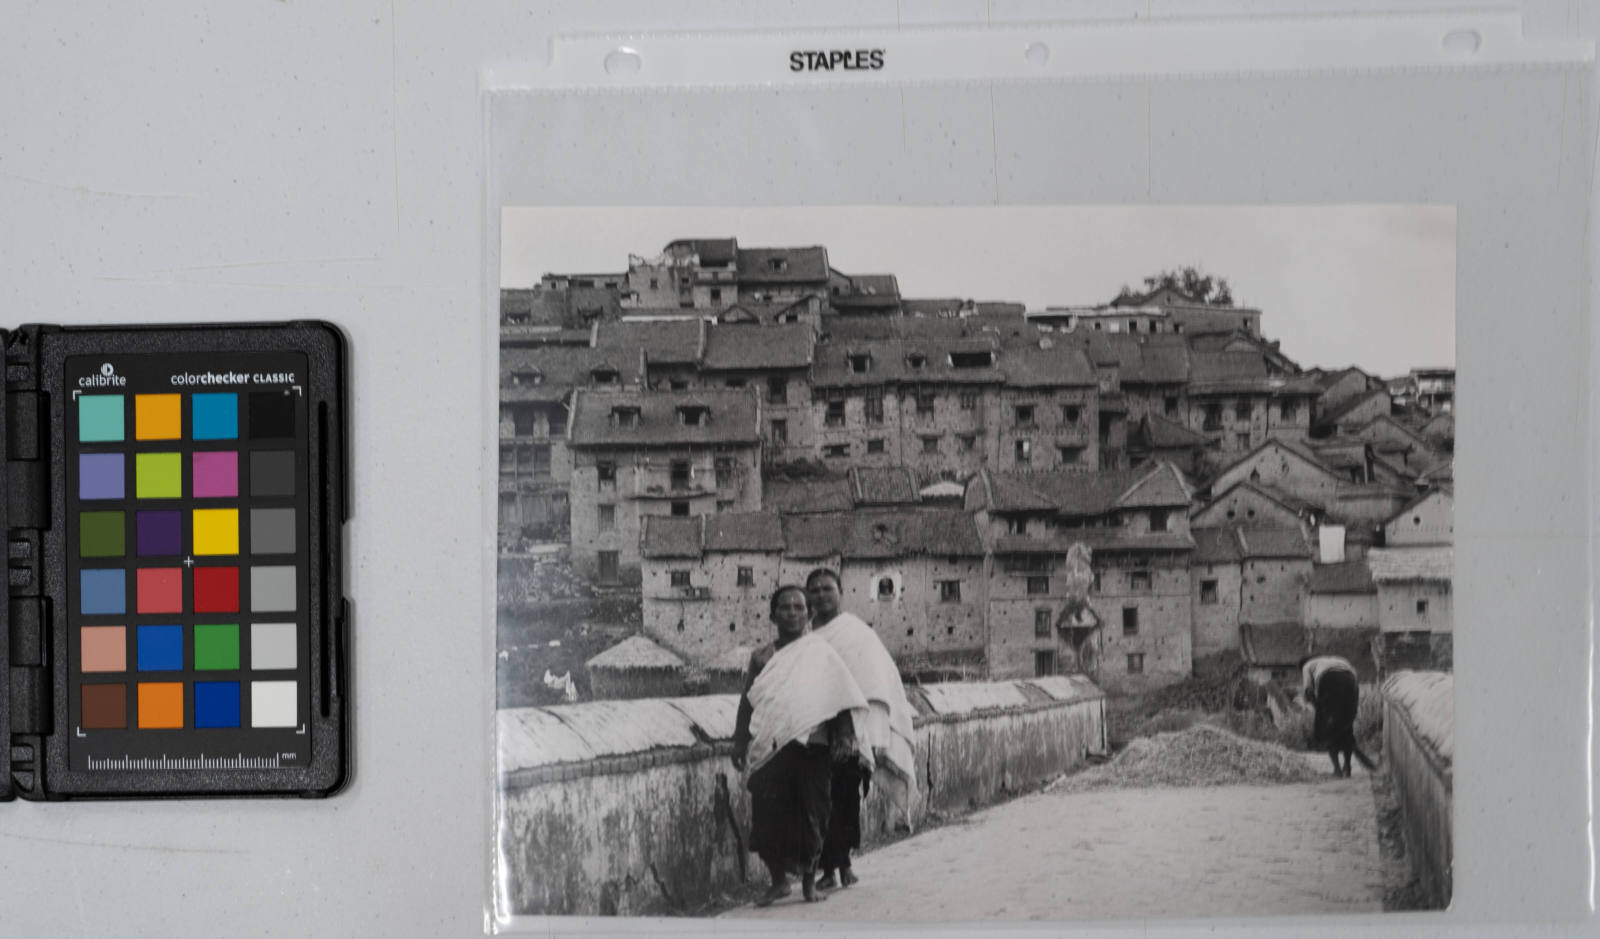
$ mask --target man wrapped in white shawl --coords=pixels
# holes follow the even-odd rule
[[[858,879],[851,869],[849,850],[860,847],[860,801],[866,776],[887,795],[894,817],[910,828],[916,781],[913,742],[913,713],[894,660],[872,628],[855,615],[841,611],[842,591],[838,575],[830,569],[816,569],[807,578],[807,593],[813,617],[813,633],[836,649],[870,705],[864,722],[856,725],[874,759],[855,767],[848,761],[835,761],[830,824],[821,859],[823,877],[818,886],[851,885]]]

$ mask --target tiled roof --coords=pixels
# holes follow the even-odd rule
[[[810,480],[768,480],[763,483],[763,504],[784,514],[795,514],[848,511],[853,507],[852,484],[848,478],[842,477],[834,479]]]
[[[716,325],[708,328],[702,367],[714,370],[769,369],[791,369],[806,368],[812,361],[813,333],[810,325],[804,323],[761,325]]]
[[[1237,531],[1245,558],[1311,558],[1313,553],[1304,535],[1298,528],[1272,528],[1242,527]]]
[[[706,516],[703,531],[704,547],[706,551],[781,551],[784,545],[779,515],[774,511],[753,512],[722,512]]]
[[[1141,507],[1188,506],[1193,499],[1176,470],[1166,462],[1136,469],[1092,472],[1050,472],[1027,474],[1003,474],[984,471],[992,497],[989,507],[997,511],[1054,510],[1068,514],[1091,515],[1103,514],[1119,507]]]
[[[1453,549],[1449,546],[1419,546],[1417,547],[1381,548],[1370,549],[1366,559],[1375,582],[1379,583],[1412,582],[1450,582],[1453,578]]]
[[[856,505],[863,506],[893,504],[916,504],[920,498],[915,476],[906,467],[852,467],[849,473],[853,500]]]
[[[1010,339],[1003,344],[1000,354],[1000,369],[1004,374],[1008,385],[1020,387],[1091,387],[1097,385],[1098,377],[1083,350],[1057,341],[1050,336],[1036,334],[1032,336],[1025,335]]]
[[[1190,365],[1189,378],[1192,383],[1201,384],[1263,378],[1268,376],[1264,357],[1257,351],[1234,352],[1218,351],[1205,351],[1197,349],[1190,353]]]
[[[1217,494],[1197,511],[1204,511],[1228,496],[1236,490],[1243,489],[1269,501],[1276,503],[1293,514],[1298,515],[1319,508],[1314,505],[1272,486],[1255,483],[1247,479],[1240,479]]]
[[[1210,438],[1183,425],[1153,413],[1145,416],[1130,435],[1130,443],[1136,443],[1148,449],[1186,449],[1196,447],[1209,447],[1212,443]]]
[[[641,378],[639,355],[635,352],[563,346],[538,346],[522,348],[502,348],[499,360],[500,386],[507,390],[514,373],[536,371],[540,377],[537,384],[520,386],[524,388],[544,388],[552,391],[559,389],[554,400],[562,398],[569,389],[592,384],[592,372],[597,369],[611,369],[619,372],[619,384],[636,384]]]
[[[1371,403],[1375,403],[1380,399],[1387,405],[1390,396],[1387,389],[1381,388],[1357,394],[1317,417],[1317,425],[1336,425],[1348,414]]]
[[[700,352],[703,322],[697,319],[668,321],[609,321],[596,324],[594,345],[596,349],[618,351],[636,356],[639,350],[643,350],[649,362],[665,364],[690,364],[696,361]]]
[[[683,445],[725,443],[758,443],[760,439],[758,399],[750,389],[711,390],[666,392],[617,392],[581,389],[573,397],[569,436],[570,446],[623,445]],[[710,414],[697,426],[686,426],[680,422],[677,408],[681,406],[707,408]],[[639,410],[639,420],[633,426],[622,426],[613,419],[613,408],[634,408]]]
[[[703,266],[722,267],[734,262],[737,251],[737,241],[733,238],[715,238],[697,239],[678,239],[668,244],[668,248],[678,245],[689,245],[693,248]]]
[[[679,517],[655,515],[646,515],[642,519],[641,553],[643,557],[660,559],[671,558],[701,558],[701,537],[702,521],[700,517]]]
[[[1197,545],[1192,537],[1176,532],[1133,533],[1123,528],[1084,528],[1057,531],[1045,536],[1003,535],[995,539],[994,550],[996,554],[1032,554],[1041,553],[1064,554],[1075,544],[1082,544],[1094,551],[1122,551],[1143,550],[1190,551]]]
[[[1330,564],[1318,564],[1313,566],[1308,591],[1313,594],[1372,594],[1376,589],[1369,567],[1364,559]]]
[[[915,382],[1001,384],[1006,377],[998,364],[1000,358],[996,336],[980,334],[958,339],[912,339],[846,340],[837,338],[816,347],[811,374],[813,385],[820,387],[843,387]],[[951,356],[989,353],[991,365],[957,366]],[[865,373],[852,370],[851,356],[870,356],[870,365]]]
[[[786,556],[794,558],[820,558],[839,554],[848,559],[894,558],[926,555],[978,557],[984,555],[984,547],[972,516],[959,509],[902,509],[892,510],[858,510],[846,513],[782,517]]]
[[[1243,556],[1235,527],[1227,528],[1192,528],[1190,533],[1195,543],[1195,550],[1191,557],[1191,564],[1202,564],[1237,563]]]
[[[738,248],[737,253],[737,275],[741,283],[796,283],[825,282],[828,278],[829,267],[825,248],[819,246],[773,248]],[[774,261],[784,262],[781,270],[773,266]]]
[[[1298,623],[1273,623],[1269,624],[1241,624],[1240,629],[1243,658],[1247,664],[1262,667],[1276,667],[1297,666],[1307,653],[1308,643],[1305,629]]]
[[[635,635],[617,644],[589,659],[586,664],[590,670],[601,669],[625,670],[632,669],[676,669],[685,667],[685,663],[681,658],[642,635]]]

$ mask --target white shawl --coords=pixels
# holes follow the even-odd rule
[[[909,826],[912,799],[916,790],[916,775],[913,742],[913,711],[907,698],[894,660],[872,628],[853,614],[841,613],[828,623],[814,630],[812,634],[825,639],[839,655],[861,689],[870,707],[865,723],[856,723],[858,736],[863,737],[879,761],[877,769],[890,769],[888,779],[881,773],[875,774],[874,785],[883,787]]]
[[[758,674],[748,693],[752,707],[748,772],[752,774],[791,741],[805,739],[816,726],[831,719],[841,711],[849,711],[856,727],[865,722],[868,703],[845,664],[830,645],[808,632],[778,650]]]

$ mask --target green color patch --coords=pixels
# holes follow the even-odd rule
[[[121,511],[92,511],[80,513],[79,537],[80,557],[89,558],[120,557],[125,555],[125,513]]]
[[[182,494],[182,469],[180,453],[136,453],[136,498],[143,499],[179,498]]]
[[[238,670],[240,661],[239,630],[238,624],[196,624],[194,628],[194,666],[196,670]]]

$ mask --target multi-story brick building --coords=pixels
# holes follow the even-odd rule
[[[1265,358],[1258,352],[1191,352],[1187,393],[1189,410],[1187,422],[1189,428],[1217,440],[1223,454],[1245,454],[1269,439],[1305,440],[1309,436],[1313,405],[1321,390],[1314,379],[1296,376],[1269,376]]]
[[[1182,678],[1191,668],[1192,620],[1188,557],[1195,545],[1188,533],[1187,509],[1193,497],[1179,473],[1166,463],[1135,470],[1020,474],[981,472],[967,483],[966,508],[973,513],[991,555],[988,593],[990,674],[1000,678],[1065,670],[1090,672],[1109,689],[1132,690]],[[1080,629],[1063,620],[1072,599],[1064,577],[1068,550],[1077,543],[1091,549],[1096,582],[1087,598],[1099,628]]]
[[[588,579],[603,583],[638,582],[642,518],[650,515],[687,516],[734,511],[755,511],[761,508],[760,436],[761,402],[754,388],[665,392],[579,390],[573,396],[569,441],[573,462],[571,489],[571,539],[573,568]]]

